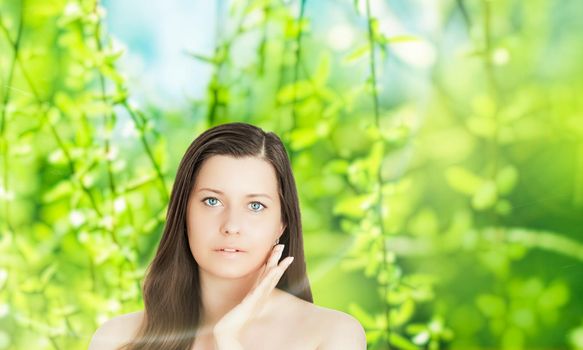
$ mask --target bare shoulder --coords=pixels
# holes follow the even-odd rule
[[[321,340],[318,350],[340,350],[344,349],[357,350],[367,349],[366,333],[360,322],[353,316],[344,312],[315,305],[317,318],[321,324],[326,325]]]
[[[136,312],[130,313],[117,316],[107,321],[96,330],[92,337],[88,350],[113,350],[118,348],[129,341],[135,336],[143,318],[143,311],[138,311]]]
[[[340,350],[344,349],[357,350],[367,349],[366,334],[364,329],[358,320],[351,315],[341,311],[320,306],[303,300],[287,293],[283,293],[285,304],[290,306],[293,311],[286,315],[289,319],[295,319],[297,324],[303,324],[306,329],[308,329],[306,336],[315,340],[318,345],[317,350]]]

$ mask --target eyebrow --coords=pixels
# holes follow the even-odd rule
[[[272,197],[266,194],[260,193],[250,193],[252,194],[248,194],[244,197],[250,198],[248,197],[265,197],[271,200],[273,200]],[[203,191],[204,190],[213,192],[223,195],[225,194],[221,191],[215,189],[207,188],[200,188],[197,192]]]

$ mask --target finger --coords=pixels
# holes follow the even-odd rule
[[[266,262],[262,267],[260,272],[251,289],[253,290],[265,277],[273,267],[277,266],[277,262],[278,262],[283,252],[284,244],[280,244],[273,247],[272,251]]]
[[[279,279],[283,274],[289,265],[290,265],[294,258],[288,256],[278,264],[277,265],[272,267],[268,272],[267,270],[267,275],[264,280],[267,281],[271,281],[275,279]],[[277,260],[281,254],[276,255],[278,256]]]
[[[266,293],[270,293],[274,289],[286,270],[294,259],[293,257],[287,257],[276,267],[271,270],[268,274],[264,280],[266,286],[260,286],[260,288],[263,288]]]
[[[284,244],[278,244],[273,248],[272,253],[267,263],[267,268],[269,269],[273,267],[277,266],[277,262],[278,262],[283,252]]]
[[[288,257],[283,260],[282,261],[275,270],[275,273],[271,280],[271,286],[270,290],[272,290],[277,284],[289,266],[290,266],[294,259],[294,257]]]
[[[266,275],[249,294],[249,302],[254,305],[258,303],[270,293],[277,284],[279,280],[287,268],[291,263],[293,261],[293,257],[286,257],[280,264],[268,271]]]

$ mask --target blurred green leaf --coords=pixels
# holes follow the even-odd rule
[[[295,101],[301,100],[313,94],[314,90],[314,87],[311,82],[307,81],[299,81],[294,83],[291,83],[285,86],[279,91],[277,95],[277,99],[283,104],[289,103]]]
[[[411,299],[405,299],[402,304],[397,307],[392,309],[390,313],[391,324],[396,327],[398,327],[406,323],[412,316],[415,310],[415,302]]]
[[[497,199],[497,191],[495,183],[491,181],[484,181],[481,185],[476,191],[472,199],[472,205],[475,209],[480,210],[484,210],[489,208],[496,203]]]
[[[470,171],[462,167],[458,166],[453,166],[448,168],[445,174],[448,184],[455,190],[461,193],[471,196],[475,194],[483,183],[483,179],[476,175]]]
[[[391,332],[389,336],[389,342],[393,345],[400,349],[407,350],[418,350],[418,347],[408,339],[401,335],[397,333],[393,332]]]
[[[290,135],[292,148],[296,150],[300,150],[313,144],[318,140],[318,136],[313,128],[304,128],[302,129],[296,129],[292,131]]]
[[[518,178],[518,172],[514,166],[508,165],[503,168],[497,173],[496,180],[497,189],[500,194],[506,194],[510,193],[515,186],[517,182]]]
[[[367,43],[357,48],[344,58],[344,62],[347,63],[352,63],[358,60],[370,52],[370,44]]]
[[[376,195],[374,194],[365,194],[361,195],[350,196],[340,199],[333,209],[333,214],[338,214],[345,215],[350,217],[359,218],[364,215],[365,211],[369,210],[374,203]]]
[[[483,313],[491,317],[503,317],[506,311],[506,306],[504,301],[498,297],[494,295],[488,294],[482,294],[477,297],[476,300],[477,305]]]
[[[365,329],[374,328],[375,326],[375,321],[373,317],[368,313],[359,305],[355,303],[350,303],[348,307],[348,309],[351,315],[357,318],[362,324]]]

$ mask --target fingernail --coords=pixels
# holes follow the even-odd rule
[[[279,252],[280,251],[283,251],[285,245],[284,244],[280,244],[278,247]]]
[[[294,257],[291,257],[291,258],[288,263],[289,266],[293,261],[294,259]]]

